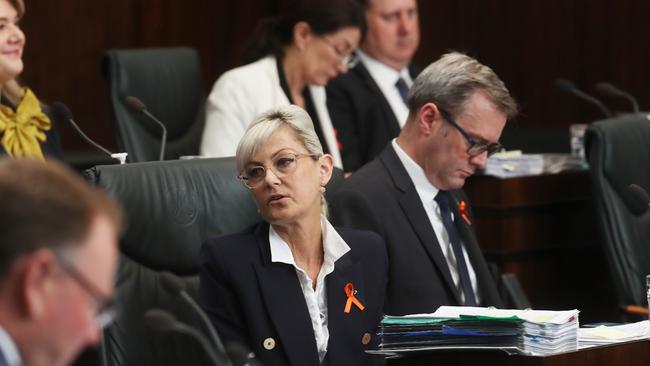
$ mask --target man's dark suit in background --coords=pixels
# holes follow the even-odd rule
[[[418,75],[409,65],[419,45],[419,20],[416,0],[366,0],[366,9],[367,31],[361,47],[362,53],[361,62],[346,74],[329,82],[327,88],[327,103],[332,123],[337,132],[337,139],[342,144],[341,157],[346,171],[353,172],[371,160],[381,152],[388,142],[397,136],[406,119],[407,109],[403,103],[411,81]],[[397,79],[401,80],[401,89],[396,86]]]
[[[327,105],[338,139],[342,143],[341,155],[343,164],[347,171],[355,171],[378,155],[392,139],[398,136],[401,126],[384,95],[362,62],[347,73],[331,81],[327,87]],[[409,72],[413,80],[417,75],[416,68],[410,67]]]

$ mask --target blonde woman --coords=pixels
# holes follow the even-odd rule
[[[332,227],[326,216],[327,207],[323,194],[333,170],[332,156],[324,154],[308,113],[296,106],[288,105],[262,114],[254,120],[239,143],[236,158],[241,180],[250,189],[264,221],[242,233],[211,239],[204,244],[201,251],[200,299],[217,330],[226,342],[238,342],[251,348],[264,365],[316,366],[321,365],[374,365],[378,360],[364,351],[377,345],[376,328],[382,316],[387,274],[387,257],[384,242],[373,232]]]

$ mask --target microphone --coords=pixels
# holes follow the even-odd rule
[[[141,113],[154,122],[159,125],[162,131],[161,144],[159,155],[159,161],[164,160],[165,147],[167,139],[167,130],[165,125],[158,119],[152,114],[148,111],[145,105],[139,98],[132,96],[128,96],[125,98],[125,102],[129,107],[133,111],[137,113]]]
[[[62,119],[67,121],[82,138],[88,143],[109,156],[114,159],[118,160],[120,164],[125,164],[125,161],[128,154],[124,152],[125,153],[113,153],[96,142],[87,136],[78,125],[74,120],[71,112],[67,106],[61,102],[55,102],[51,105],[54,114],[58,119]]]
[[[634,96],[629,93],[622,90],[607,82],[600,82],[595,85],[595,89],[601,93],[606,95],[615,96],[623,98],[627,100],[632,104],[633,112],[635,113],[639,113],[639,105],[637,100]]]
[[[215,353],[208,339],[199,331],[185,323],[178,321],[173,315],[166,311],[161,309],[149,309],[145,314],[144,319],[146,324],[155,331],[166,332],[170,331],[188,335],[198,341],[212,362],[215,366],[226,365],[230,365],[230,360],[224,355],[220,357]]]
[[[255,354],[244,346],[238,343],[229,343],[226,347],[227,353],[234,366],[262,366],[261,362],[256,358]]]
[[[608,108],[600,101],[592,96],[576,88],[574,84],[568,80],[562,78],[558,78],[555,82],[556,86],[561,90],[569,94],[571,94],[595,106],[607,117],[611,117],[612,115]]]
[[[219,352],[224,355],[227,353],[226,349],[213,325],[206,314],[192,297],[187,292],[185,288],[185,283],[175,275],[169,272],[162,272],[160,275],[160,281],[165,290],[175,296],[180,296],[186,303],[190,305],[196,314],[198,314],[203,324],[208,331],[209,336],[211,337]]]
[[[646,190],[642,187],[636,184],[631,184],[628,186],[628,190],[634,199],[634,207],[631,208],[635,213],[639,215],[645,213],[649,209],[650,205],[650,196]]]

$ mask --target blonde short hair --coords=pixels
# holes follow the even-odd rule
[[[283,126],[288,126],[292,128],[297,138],[311,155],[323,155],[323,149],[318,136],[315,131],[312,119],[306,111],[298,106],[294,105],[288,105],[271,109],[258,115],[249,126],[239,143],[236,152],[236,166],[238,172],[242,172],[252,156],[255,152],[257,147],[264,144],[277,130]],[[324,195],[321,198],[321,212],[324,216],[328,216],[328,210]]]
[[[258,115],[249,126],[239,143],[236,152],[236,161],[237,169],[240,173],[256,151],[256,147],[265,143],[271,136],[275,132],[282,126],[287,125],[293,129],[298,139],[304,146],[310,154],[317,155],[322,155],[323,151],[322,146],[314,128],[312,120],[307,112],[303,109],[295,105],[289,105],[271,109]]]

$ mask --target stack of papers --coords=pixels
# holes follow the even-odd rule
[[[497,349],[512,353],[536,355],[547,355],[577,349],[578,310],[564,311],[508,310],[489,308],[441,306],[434,314],[418,314],[403,316],[387,316],[381,321],[380,332],[381,341],[379,353],[389,354],[438,349]]]
[[[484,174],[503,178],[536,175],[542,174],[544,171],[544,157],[540,154],[523,154],[520,150],[498,153],[490,157],[487,162]]]
[[[484,174],[501,178],[505,178],[527,176],[545,174],[555,174],[565,170],[580,170],[588,167],[585,161],[577,157],[567,154],[524,154],[519,150],[514,150],[505,152],[498,153],[488,158]]]
[[[646,320],[638,322],[613,326],[601,326],[593,328],[580,328],[578,331],[579,342],[581,346],[607,344],[623,342],[636,340],[650,338],[650,322]]]

